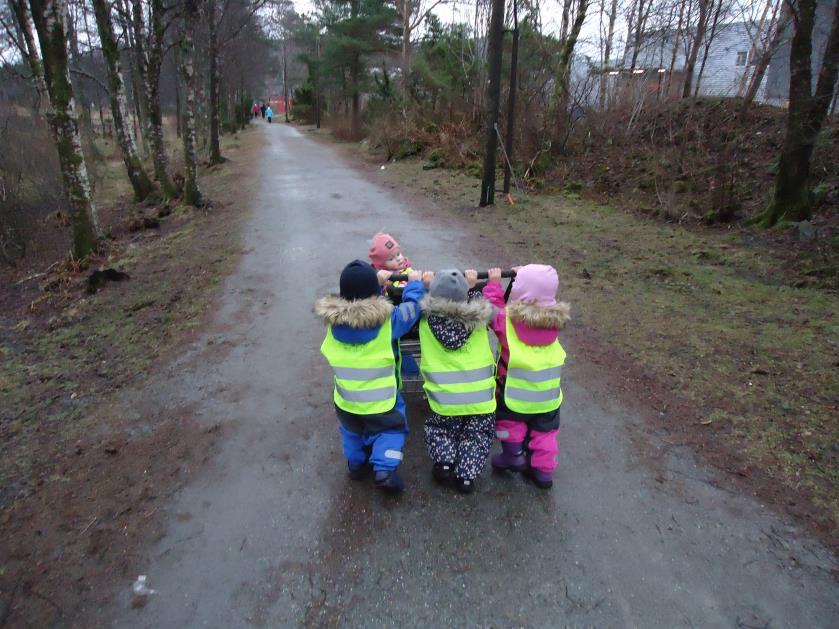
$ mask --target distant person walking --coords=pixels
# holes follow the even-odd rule
[[[266,106],[263,102],[260,108],[261,116],[264,120],[266,113]]]
[[[267,118],[268,122],[268,123],[272,123],[273,111],[269,104],[266,109],[265,112],[265,117]]]
[[[252,108],[252,114],[253,118],[257,118],[260,114],[260,106],[255,102],[254,101]]]

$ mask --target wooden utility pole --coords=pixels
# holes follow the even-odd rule
[[[289,124],[288,103],[287,69],[287,57],[286,40],[287,32],[285,26],[283,26],[282,55],[283,53],[283,81],[284,103],[284,121]]]
[[[493,0],[492,11],[488,36],[488,80],[485,122],[486,132],[486,140],[480,201],[479,205],[483,207],[494,203],[497,138],[497,126],[500,103],[500,88],[503,34],[504,8],[504,0]]]
[[[321,129],[321,107],[320,84],[320,75],[321,71],[320,64],[320,32],[316,36],[316,55],[317,61],[315,79],[315,120],[317,129]]]
[[[513,0],[513,11],[514,27],[512,33],[513,37],[511,55],[511,66],[509,90],[507,116],[507,129],[505,145],[506,160],[505,163],[505,173],[503,191],[506,194],[510,192],[510,185],[512,173],[512,160],[514,136],[514,127],[515,105],[517,82],[517,65],[519,38],[517,15],[517,0]]]

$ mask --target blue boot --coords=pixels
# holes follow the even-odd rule
[[[384,491],[391,493],[398,493],[404,491],[404,484],[402,480],[395,469],[388,471],[376,471],[375,476],[375,482],[376,486]]]

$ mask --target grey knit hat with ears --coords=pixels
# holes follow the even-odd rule
[[[467,282],[461,270],[451,269],[436,272],[429,288],[429,292],[432,297],[445,299],[456,302],[464,302],[467,300],[468,288]]]

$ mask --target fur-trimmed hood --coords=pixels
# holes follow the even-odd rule
[[[319,299],[314,305],[314,313],[328,324],[335,326],[342,325],[359,329],[376,327],[381,325],[390,317],[394,307],[392,303],[383,296],[376,296],[354,301],[350,301],[334,295]]]
[[[421,302],[421,308],[424,313],[445,318],[462,323],[471,330],[477,326],[487,324],[491,319],[493,312],[493,307],[487,300],[481,297],[465,302],[457,302],[447,299],[426,295]]]
[[[427,319],[430,330],[436,339],[445,347],[450,350],[457,350],[466,344],[475,329],[488,324],[493,314],[493,308],[491,304],[481,297],[473,299],[467,302],[457,302],[447,299],[427,295],[420,304]]]
[[[562,329],[571,318],[570,313],[570,305],[565,302],[560,302],[550,306],[544,306],[529,302],[510,302],[506,308],[507,315],[513,324],[522,324],[535,329]]]

